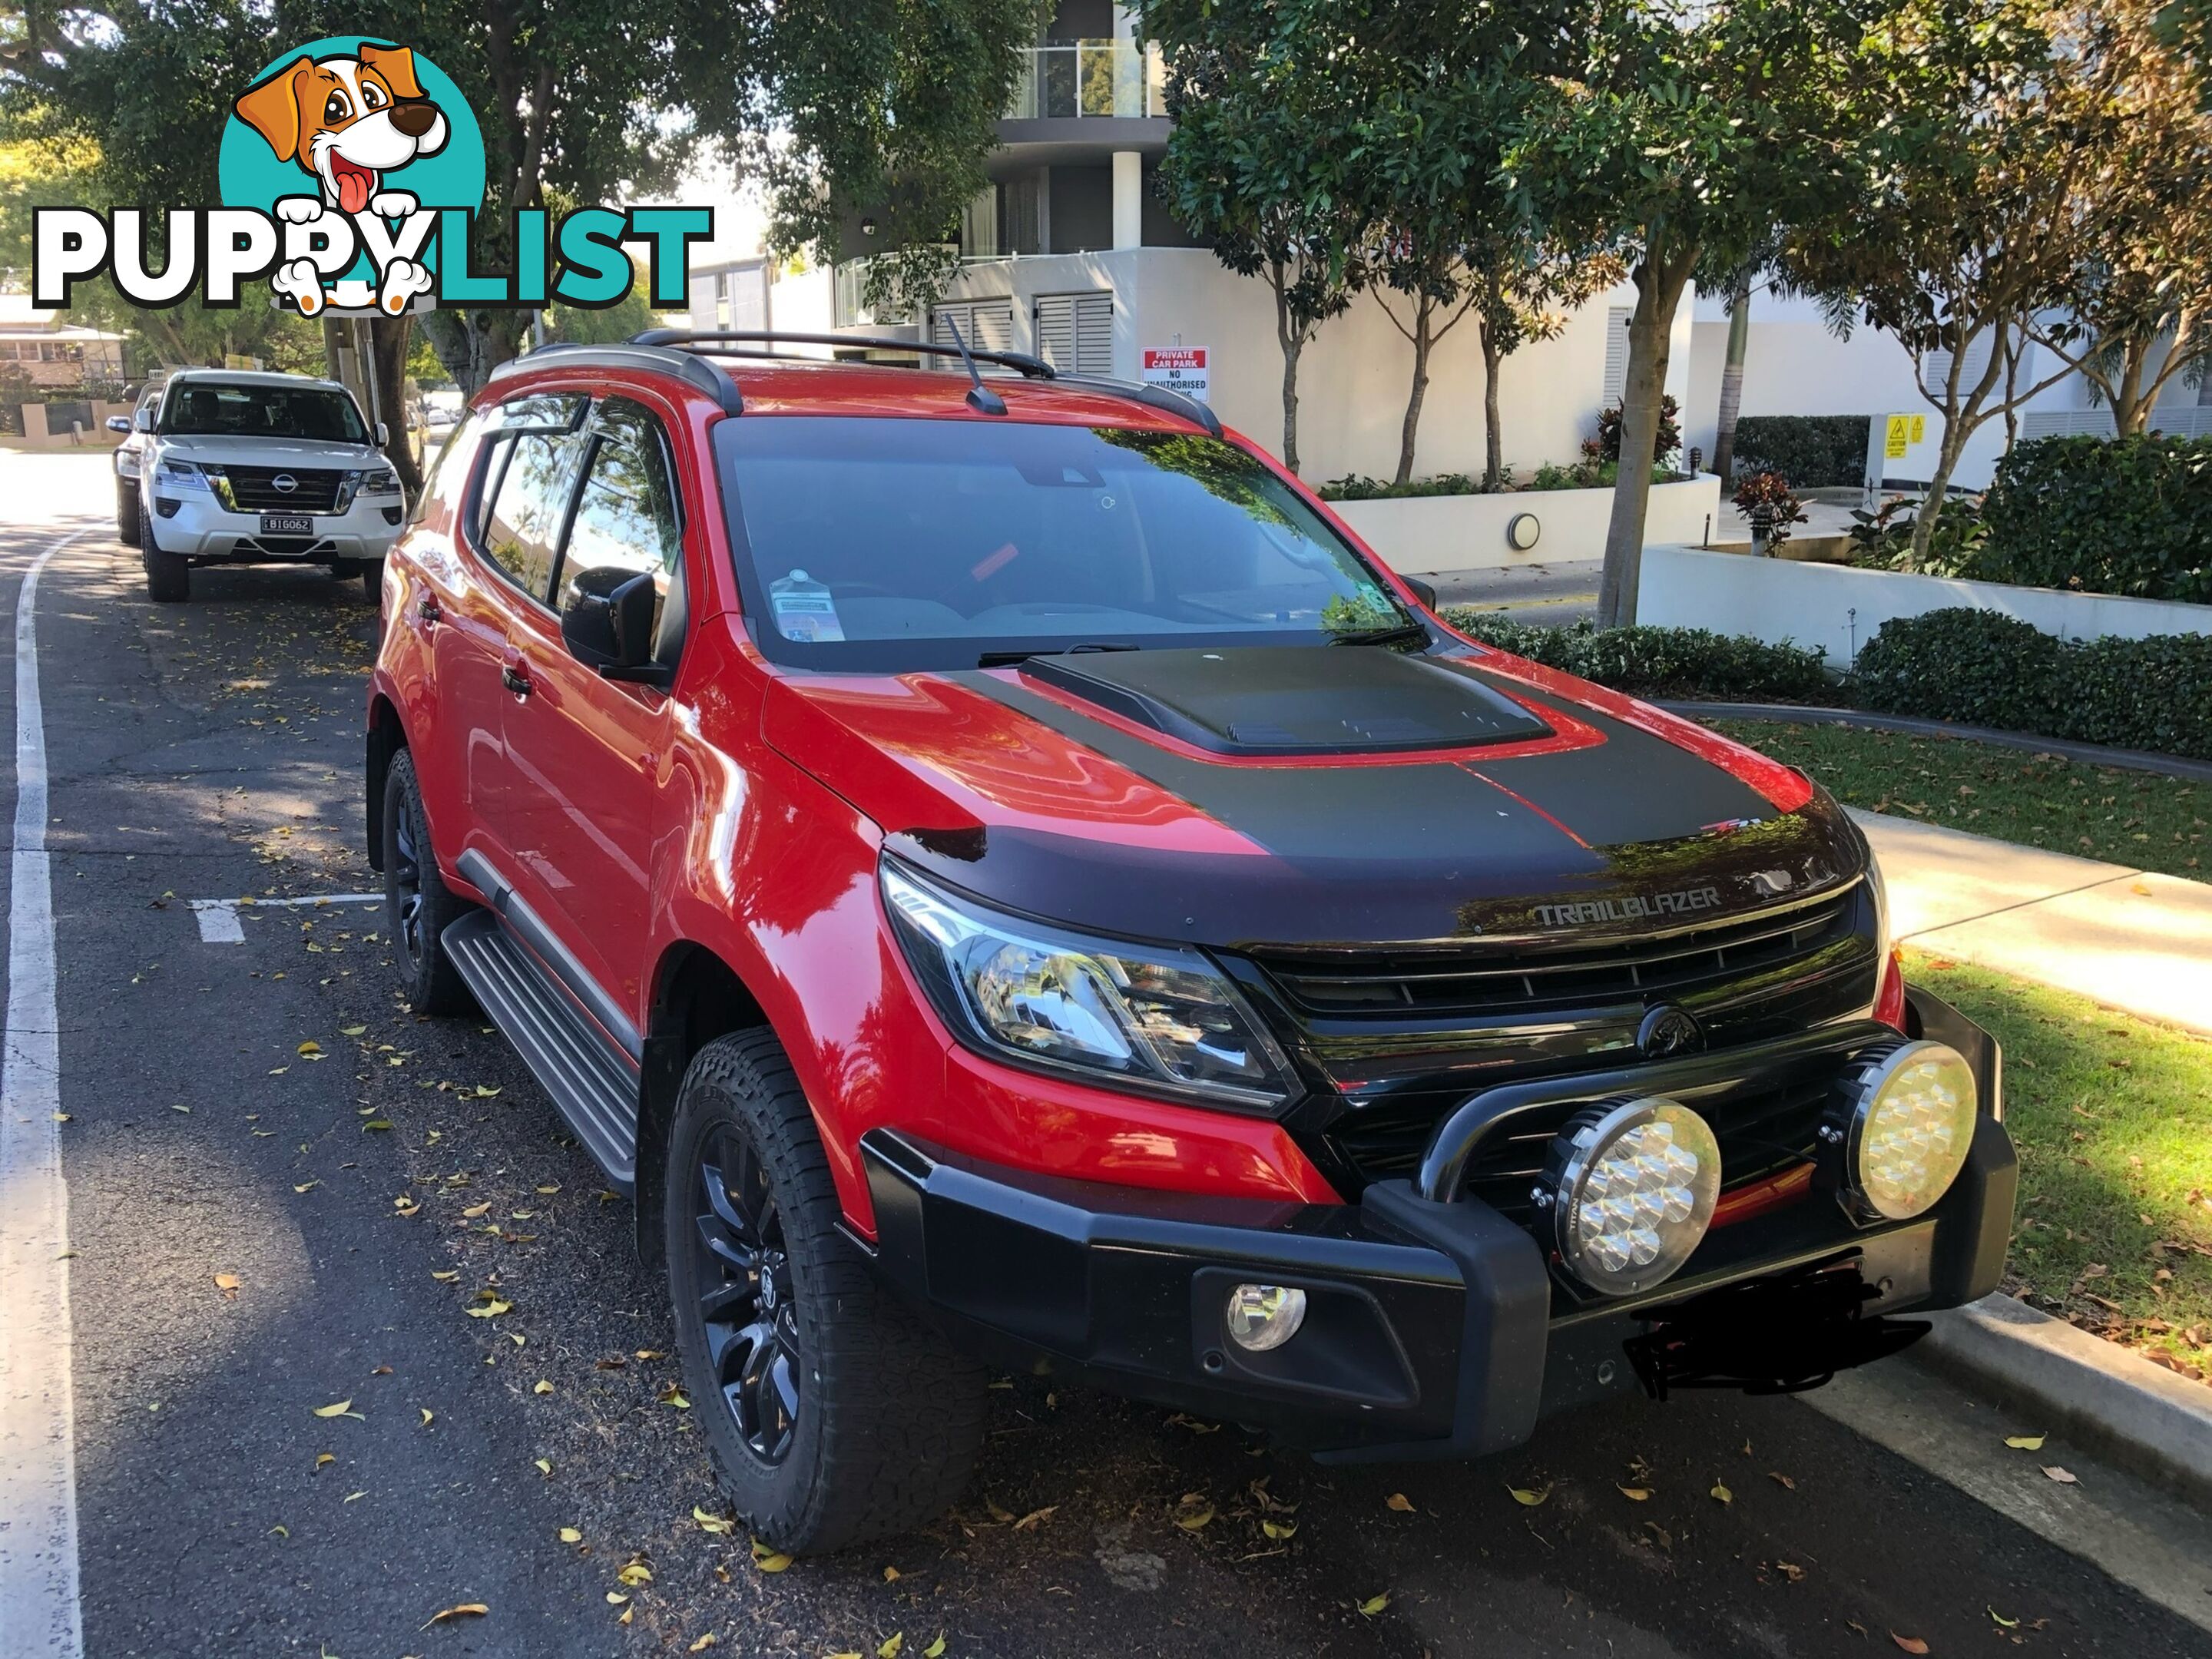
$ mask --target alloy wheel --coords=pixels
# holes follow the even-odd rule
[[[750,1452],[767,1466],[779,1466],[789,1451],[799,1408],[800,1356],[792,1276],[781,1219],[758,1156],[738,1130],[723,1125],[712,1131],[700,1158],[693,1266],[696,1299],[713,1381]]]

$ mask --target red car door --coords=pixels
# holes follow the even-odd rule
[[[512,639],[532,690],[505,710],[505,747],[513,777],[512,844],[517,884],[562,941],[631,1019],[641,1025],[646,988],[657,778],[669,744],[670,699],[656,687],[608,680],[570,654],[562,638],[557,611],[572,595],[579,575],[611,568],[653,577],[671,629],[680,629],[682,606],[666,603],[671,584],[682,581],[681,507],[669,443],[659,419],[637,400],[611,396],[598,402],[587,423],[581,479],[552,582],[553,609],[532,607],[520,617]],[[679,640],[671,640],[665,659],[672,662]]]

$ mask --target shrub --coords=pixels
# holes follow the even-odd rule
[[[1354,473],[1319,485],[1316,493],[1325,501],[1356,501],[1486,493],[1482,482],[1464,472],[1449,472],[1429,477],[1412,479],[1401,484]],[[1510,490],[1513,486],[1509,469],[1502,486]]]
[[[1662,395],[1660,418],[1654,447],[1653,460],[1662,461],[1680,449],[1680,404],[1672,395]],[[1617,464],[1620,458],[1622,406],[1617,404],[1601,410],[1597,417],[1596,457]]]
[[[1947,494],[1921,573],[1940,576],[1973,579],[1984,577],[1988,527],[1980,496]],[[1905,497],[1891,497],[1874,514],[1853,508],[1850,543],[1850,563],[1862,568],[1902,571],[1908,568],[1918,502]]]
[[[1695,629],[1644,626],[1599,630],[1584,623],[1569,629],[1523,623],[1466,607],[1447,609],[1445,619],[1470,635],[1520,656],[1622,691],[1641,696],[1685,696],[1818,702],[1834,702],[1837,690],[1824,671],[1823,651]]]
[[[2149,434],[2121,438],[2056,437],[2016,446],[1998,466],[1986,506],[1990,540],[1978,572],[1988,579],[2042,586],[2212,604],[2212,440]]]
[[[1802,488],[1856,486],[1863,482],[1871,417],[1864,415],[1743,416],[1737,422],[1734,465],[1738,471],[1772,470],[1784,473]]]
[[[2212,635],[2191,634],[2081,642],[2060,640],[2014,618],[1978,609],[1952,608],[1886,623],[1859,654],[1854,678],[1856,700],[1868,708],[2212,760]]]
[[[1755,539],[1763,535],[1765,545],[1770,550],[1784,544],[1790,535],[1790,525],[1808,521],[1800,500],[1784,475],[1775,471],[1754,472],[1745,478],[1732,496],[1733,504],[1753,521]]]

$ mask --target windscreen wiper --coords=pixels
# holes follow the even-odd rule
[[[1334,634],[1328,642],[1331,645],[1387,646],[1399,644],[1430,644],[1431,636],[1425,625],[1416,621],[1382,628],[1347,631]]]
[[[1042,647],[984,652],[978,658],[978,666],[983,668],[1012,665],[1040,655],[1074,654],[1090,653],[1135,651],[1142,648],[1135,643],[1124,641],[1085,641],[1062,647]]]

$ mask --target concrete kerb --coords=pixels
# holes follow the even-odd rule
[[[1736,719],[1803,724],[1830,724],[1919,736],[1954,738],[2051,755],[2084,764],[2151,772],[2189,781],[2212,782],[2212,763],[2145,751],[2124,750],[2021,732],[1961,725],[1946,721],[1820,706],[1666,700],[1654,700],[1657,706],[1690,720]]]
[[[2127,1469],[2195,1502],[2212,1504],[2212,1387],[2190,1381],[2130,1352],[2000,1293],[1961,1308],[1929,1314],[1934,1329],[1908,1352],[1918,1363],[2034,1419],[2022,1427],[2059,1431]]]

